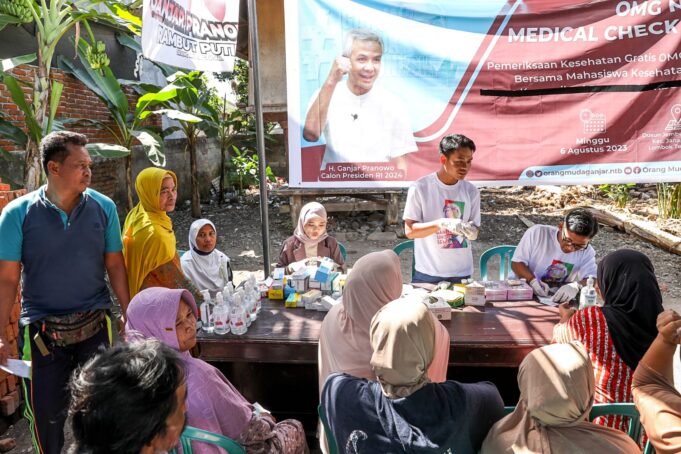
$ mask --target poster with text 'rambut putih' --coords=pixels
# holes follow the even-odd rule
[[[208,72],[231,72],[233,69],[238,28],[239,0],[143,0],[143,20],[142,41],[143,53],[146,58],[157,62],[191,70],[198,70]]]
[[[438,144],[444,135],[462,133],[474,141],[477,147],[468,179],[483,185],[520,185],[681,181],[681,0],[615,1],[536,0],[487,1],[289,0],[285,1],[290,185],[304,187],[402,187],[439,167]]]

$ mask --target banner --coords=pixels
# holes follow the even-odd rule
[[[439,168],[438,145],[444,135],[462,133],[474,141],[477,149],[467,179],[483,185],[580,184],[681,181],[681,0],[617,1],[572,1],[568,0],[488,1],[289,0],[285,1],[290,185],[302,187],[400,187]]]
[[[238,28],[239,0],[143,0],[143,19],[142,40],[143,56],[157,62],[191,70],[198,70],[208,72],[229,72],[233,70]]]

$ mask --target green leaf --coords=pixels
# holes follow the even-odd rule
[[[18,25],[23,23],[19,18],[11,15],[1,14],[0,15],[0,30],[4,28],[5,26],[10,25]]]
[[[23,64],[27,64],[31,63],[37,59],[37,56],[34,52],[33,54],[29,54],[12,58],[4,59],[0,60],[0,65],[3,72],[9,71],[15,67],[19,66]]]
[[[91,156],[97,156],[105,158],[118,158],[128,156],[131,152],[128,148],[118,145],[113,144],[97,143],[90,143],[85,146],[89,152]]]
[[[166,160],[163,147],[163,139],[154,133],[148,130],[131,130],[131,134],[139,140],[150,162],[156,166],[165,167],[166,163]]]
[[[112,3],[111,8],[116,15],[118,17],[124,20],[140,27],[142,26],[142,19],[139,17],[129,12],[127,8],[123,5],[119,3]]]
[[[46,127],[44,131],[45,135],[52,132],[53,123],[59,104],[64,85],[56,80],[54,82],[53,80],[50,96],[49,112],[48,114]]]
[[[149,113],[158,114],[164,114],[170,118],[174,120],[182,121],[192,123],[197,123],[202,121],[202,119],[192,114],[173,109],[160,109],[153,111],[148,111]]]
[[[42,139],[42,129],[36,120],[32,110],[26,101],[24,93],[16,79],[12,76],[6,73],[3,78],[4,83],[9,91],[14,102],[24,115],[26,125],[32,139],[37,143]]]
[[[10,122],[4,119],[0,119],[0,136],[11,141],[21,148],[25,148],[28,141],[28,138],[22,129],[18,127]]]

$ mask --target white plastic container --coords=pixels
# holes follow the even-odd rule
[[[247,332],[247,316],[242,304],[242,297],[241,292],[236,292],[234,296],[234,300],[232,306],[229,316],[230,328],[232,333],[236,335],[241,335]]]
[[[581,289],[579,303],[579,309],[598,305],[597,304],[597,295],[596,290],[594,286],[594,276],[589,276],[587,280],[587,284]]]
[[[220,303],[216,305],[213,311],[214,329],[214,333],[218,335],[227,335],[230,331],[230,310],[228,305],[221,301]],[[223,298],[221,292],[218,292],[218,297],[215,298],[219,301]]]
[[[212,308],[210,294],[208,290],[201,291],[203,301],[199,308],[201,323],[201,328],[204,332],[211,333],[214,331],[213,321],[212,316]]]

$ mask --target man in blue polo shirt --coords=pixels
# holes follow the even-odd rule
[[[129,301],[128,287],[122,251],[119,220],[113,200],[89,188],[92,162],[85,147],[87,140],[84,135],[60,130],[46,136],[40,144],[43,167],[47,176],[47,184],[7,205],[0,216],[0,328],[7,326],[20,277],[22,281],[21,317],[19,323],[19,347],[21,358],[32,361],[31,379],[23,382],[27,403],[25,415],[31,426],[35,451],[39,453],[59,453],[64,443],[63,427],[68,403],[67,383],[74,369],[85,362],[101,347],[110,345],[112,328],[108,310],[111,305],[111,297],[106,284],[106,273],[124,312]],[[0,363],[5,363],[9,353],[8,343],[3,328],[0,332]]]

